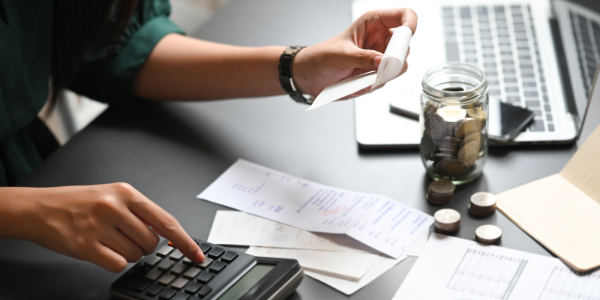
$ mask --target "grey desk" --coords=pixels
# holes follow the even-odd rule
[[[175,216],[191,236],[207,239],[216,210],[225,208],[194,198],[237,159],[241,158],[298,176],[337,187],[387,195],[430,213],[440,208],[429,206],[423,197],[429,181],[416,151],[365,153],[358,150],[354,134],[354,107],[352,101],[333,104],[307,114],[305,106],[295,103],[285,96],[258,99],[242,99],[201,103],[141,103],[131,110],[110,109],[46,161],[19,185],[38,187],[95,184],[121,181],[128,182]],[[250,46],[266,45],[313,44],[339,33],[350,24],[350,1],[235,0],[218,12],[210,22],[194,35],[207,40]],[[14,240],[0,240],[0,299],[110,299],[109,286],[119,275],[110,273],[90,264],[59,255],[29,242]],[[500,192],[560,171],[576,149],[576,145],[559,147],[492,149],[484,175],[471,184],[459,187],[452,203],[448,206],[459,210],[466,218],[458,236],[471,240],[476,226],[487,223],[498,224],[506,233],[501,246],[547,255],[547,251],[499,213],[484,219],[472,219],[465,214],[469,196],[476,191]],[[352,296],[351,299],[391,299],[416,260],[410,257]],[[293,299],[346,299],[344,295],[306,276]]]

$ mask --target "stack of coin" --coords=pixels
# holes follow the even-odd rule
[[[469,206],[469,210],[473,215],[482,217],[491,214],[495,211],[496,207],[496,198],[493,194],[485,192],[478,192],[471,196],[471,202]]]
[[[497,244],[500,242],[502,235],[502,231],[499,227],[492,225],[482,225],[476,229],[475,236],[476,240],[481,243],[492,244]]]
[[[443,205],[449,203],[453,195],[455,189],[455,185],[450,181],[441,179],[443,180],[434,181],[429,185],[428,190],[426,195],[426,199],[432,204],[437,205]]]
[[[436,232],[451,235],[456,233],[459,231],[461,224],[461,218],[460,213],[455,210],[451,209],[442,209],[437,211],[434,215],[435,224],[435,228]]]
[[[465,108],[461,106],[454,106],[450,105],[441,107],[437,107],[430,102],[424,111],[425,127],[421,142],[421,153],[424,160],[428,160],[432,162],[433,171],[441,177],[453,180],[459,180],[467,176],[476,162],[481,157],[484,137],[482,131],[486,124],[487,117],[482,107],[475,107]],[[445,90],[454,91],[451,87]]]

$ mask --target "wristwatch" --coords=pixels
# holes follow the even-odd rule
[[[294,101],[302,103],[310,104],[314,101],[313,97],[309,96],[308,98],[304,96],[298,88],[297,89],[292,76],[293,72],[292,65],[295,57],[298,52],[304,48],[307,48],[304,46],[294,46],[296,45],[287,47],[280,57],[279,64],[279,80],[282,87],[290,96]]]

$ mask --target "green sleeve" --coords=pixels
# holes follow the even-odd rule
[[[103,50],[93,56],[83,64],[73,83],[69,88],[73,91],[99,101],[122,106],[130,106],[134,103],[135,97],[132,90],[135,79],[142,66],[157,43],[166,35],[172,33],[185,34],[182,30],[169,20],[170,6],[168,0],[141,0],[126,30],[119,43]]]

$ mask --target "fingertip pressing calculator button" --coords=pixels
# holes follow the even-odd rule
[[[213,261],[213,259],[211,258],[205,258],[205,259],[202,263],[198,263],[197,266],[199,266],[199,267],[204,269],[205,268],[209,266]]]
[[[146,291],[146,294],[150,296],[155,296],[163,290],[163,286],[162,288],[161,286],[156,284],[152,284]]]
[[[183,276],[187,278],[193,278],[197,276],[200,272],[201,270],[199,268],[193,267],[191,268],[185,272]]]
[[[165,270],[169,269],[170,267],[174,265],[174,262],[169,260],[163,260],[163,261],[159,263],[157,268],[164,271]]]
[[[143,291],[147,286],[148,288],[149,283],[143,280],[134,278],[129,278],[129,279],[122,281],[121,284],[123,287],[139,292]]]
[[[163,257],[168,255],[174,248],[169,246],[164,246],[159,250],[158,250],[156,254]]]
[[[209,257],[212,258],[217,258],[223,254],[224,252],[225,251],[221,248],[215,247],[217,248],[212,249],[208,254]]]
[[[197,292],[202,286],[200,283],[194,282],[190,282],[185,289],[185,293],[186,292],[190,294],[193,294]]]
[[[144,262],[145,265],[152,267],[156,265],[161,259],[160,257],[156,256],[153,255],[153,256],[148,257]]]
[[[177,292],[171,289],[167,288],[162,292],[160,293],[159,298],[160,299],[162,299],[167,300],[172,298],[176,293]]]
[[[166,273],[168,274],[163,275],[158,281],[160,284],[167,285],[172,281],[174,280],[176,276]]]
[[[238,257],[238,254],[234,252],[230,251],[227,251],[221,258],[221,260],[226,262],[229,263],[233,261],[234,259]]]
[[[182,263],[187,264],[185,265],[190,265],[194,263],[194,262],[189,259],[190,258],[184,257],[182,261]]]
[[[206,253],[207,251],[211,250],[212,246],[209,244],[205,243],[201,243],[199,246],[202,251],[202,252]]]
[[[144,277],[147,279],[153,281],[157,279],[158,277],[162,275],[162,272],[156,269],[149,271],[148,274]]]
[[[182,278],[178,278],[178,279],[174,281],[171,285],[171,287],[175,289],[180,290],[188,284],[189,280]]]
[[[176,263],[171,269],[170,272],[178,275],[184,272],[188,267],[185,265],[180,263]]]
[[[209,269],[212,271],[217,273],[224,269],[227,265],[227,264],[221,261],[215,261],[210,267]]]
[[[211,288],[207,286],[203,286],[198,293],[198,296],[203,297],[204,297],[209,294],[212,290]]]
[[[184,293],[180,292],[181,293],[177,293],[171,300],[188,300],[190,296]]]
[[[182,256],[183,258],[183,253],[178,249],[176,249],[170,256],[170,258],[174,260],[179,260]]]
[[[214,274],[204,271],[206,272],[202,272],[198,277],[197,280],[202,283],[206,283],[210,281],[214,276]]]

